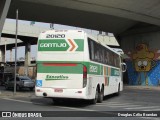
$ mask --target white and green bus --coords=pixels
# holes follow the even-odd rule
[[[122,62],[120,54],[114,51],[107,46],[100,43],[95,39],[83,31],[77,30],[50,30],[40,34],[38,42],[37,65],[37,76],[35,92],[36,96],[40,96],[44,97],[53,98],[54,101],[60,98],[70,98],[91,100],[94,103],[103,101],[103,96],[115,93],[119,94],[119,92],[123,90],[122,71],[123,73],[122,66]]]

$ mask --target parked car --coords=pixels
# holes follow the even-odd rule
[[[0,72],[0,86],[4,86],[6,81],[12,78],[13,77],[12,73],[2,72]]]
[[[23,88],[29,88],[32,92],[35,86],[35,82],[28,77],[26,76],[17,76],[16,79],[16,90],[18,91],[22,89]],[[5,87],[6,89],[13,88],[14,88],[14,78],[12,78],[8,80],[5,82]]]

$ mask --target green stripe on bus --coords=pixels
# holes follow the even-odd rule
[[[84,51],[84,40],[82,39],[74,39],[75,42],[78,46],[79,47],[75,50],[78,51]]]
[[[107,73],[104,73],[104,68],[103,70],[104,65],[102,65],[90,62],[74,61],[37,61],[37,72],[40,73],[67,73],[72,74],[70,73],[77,74],[83,74],[83,66],[84,64],[87,68],[87,73],[90,74],[95,75],[99,75],[116,76],[120,76],[120,70],[117,68],[105,67],[106,71],[105,72]],[[74,63],[78,65],[76,66],[43,66],[43,63]]]
[[[119,69],[112,68],[108,67],[105,67],[106,71],[105,69],[106,74],[105,72],[104,75],[111,76],[120,76],[120,72]]]
[[[83,67],[82,66],[84,65],[80,64],[77,64],[77,66],[64,66],[66,67],[62,66],[45,66],[42,64],[38,64],[37,67],[38,65],[37,70],[37,72],[40,73],[64,73],[68,74],[66,73],[79,74],[83,74]]]
[[[88,74],[101,75],[103,74],[103,69],[102,65],[95,64],[95,63],[88,62],[86,63],[87,67],[87,70]]]
[[[120,76],[120,71],[116,69],[112,68],[111,69],[111,76]]]

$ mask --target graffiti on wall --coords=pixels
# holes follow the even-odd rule
[[[154,52],[148,50],[148,48],[146,44],[139,44],[136,48],[136,53],[133,54],[133,57],[135,69],[137,72],[145,72],[150,71],[153,66],[152,65],[153,60],[154,56]]]
[[[129,84],[132,85],[151,85],[149,86],[158,85],[160,82],[160,63],[159,58],[160,60],[160,54],[159,50],[150,50],[147,44],[138,44],[136,47],[135,51],[130,52],[126,52],[129,53],[128,56],[129,59],[127,61],[128,70]]]
[[[136,52],[133,54],[132,59],[133,57],[133,62],[135,69],[136,72],[137,70],[138,74],[138,81],[137,79],[138,84],[144,85],[148,85],[148,70],[149,72],[152,68],[153,67],[154,67],[152,63],[153,63],[154,53],[155,52],[149,51],[149,50],[147,45],[145,44],[140,44],[136,46]]]

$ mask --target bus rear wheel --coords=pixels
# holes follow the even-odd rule
[[[102,88],[98,95],[98,102],[101,103],[103,102],[104,94],[104,88],[102,86]]]
[[[120,84],[119,82],[118,89],[116,95],[119,96],[120,94]]]
[[[98,92],[98,88],[96,89],[95,98],[91,100],[92,105],[93,104],[96,104],[98,100],[99,93]]]

